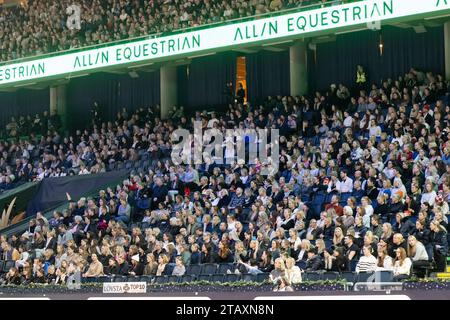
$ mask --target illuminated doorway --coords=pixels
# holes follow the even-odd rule
[[[244,101],[245,104],[247,101],[248,94],[247,90],[246,75],[246,58],[242,56],[243,57],[237,57],[236,64],[237,68],[236,73],[236,87],[235,92],[236,96],[239,89],[239,84],[243,84],[242,85],[245,92]]]

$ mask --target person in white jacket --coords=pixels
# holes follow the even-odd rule
[[[396,259],[394,265],[394,280],[399,281],[409,278],[410,276],[411,271],[412,263],[411,259],[407,257],[406,251],[404,248],[400,247],[401,248],[396,249]]]
[[[19,267],[24,267],[29,258],[29,254],[25,249],[23,246],[19,246],[20,259],[15,262],[15,266],[18,270]]]
[[[286,261],[285,277],[286,277],[289,283],[294,284],[301,283],[302,281],[301,271],[299,267],[295,265],[295,259],[291,257],[289,257]]]
[[[411,259],[414,265],[417,262],[423,261],[427,262],[429,261],[429,257],[424,245],[419,241],[412,235],[411,234],[408,238],[407,256]]]

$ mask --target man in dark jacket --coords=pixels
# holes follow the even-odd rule
[[[165,201],[166,195],[168,194],[168,190],[166,186],[163,183],[162,179],[158,177],[158,178],[155,179],[155,183],[152,190],[152,197],[153,201],[152,204],[152,208],[154,209],[158,208],[158,204]]]
[[[316,250],[315,248],[311,248],[308,252],[308,258],[306,264],[306,270],[309,271],[314,271],[321,270],[322,268],[322,261],[320,257],[316,254]]]
[[[118,275],[128,275],[129,271],[129,265],[126,260],[122,257],[118,257],[117,260],[117,265],[115,274]]]
[[[397,232],[402,234],[404,238],[406,238],[411,234],[412,234],[415,229],[415,225],[408,216],[405,216],[405,214],[400,212],[401,213],[397,213],[396,218],[396,223],[394,228],[394,232]]]

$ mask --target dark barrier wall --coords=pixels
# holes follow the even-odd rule
[[[92,175],[85,175],[66,177],[44,179],[41,183],[34,197],[30,202],[27,209],[27,217],[35,214],[39,211],[45,211],[56,207],[67,201],[66,192],[70,194],[73,200],[77,201],[81,197],[88,195],[93,191],[107,185],[121,182],[128,174],[128,170],[124,170],[120,171],[115,171]]]
[[[394,27],[385,27],[380,31],[365,31],[354,33],[338,35],[336,41],[317,45],[317,51],[316,60],[310,50],[309,59],[309,73],[311,86],[320,90],[326,89],[332,83],[344,83],[350,86],[354,84],[357,64],[362,64],[368,72],[370,82],[380,83],[381,79],[403,75],[412,67],[416,67],[428,71],[443,73],[445,67],[444,56],[444,36],[442,27],[426,28],[428,32],[418,34],[412,29],[405,29]],[[383,54],[381,57],[379,48],[380,38],[380,32],[383,40]]]
[[[209,108],[217,106],[225,106],[227,101],[226,97],[221,93],[225,91],[226,83],[232,81],[234,85],[236,74],[236,62],[237,54],[232,52],[207,56],[195,59],[188,65],[178,67],[178,98],[179,104],[184,106],[186,110],[195,110],[196,107],[202,107]]]
[[[12,92],[0,92],[0,124],[2,131],[5,125],[10,122],[11,117],[34,115],[38,113],[42,113],[46,110],[49,111],[50,102],[49,89],[48,86],[46,89],[36,90],[22,89]]]
[[[89,76],[72,79],[67,86],[67,102],[70,122],[68,123],[74,128],[83,128],[86,124],[86,116],[90,114],[94,101],[98,101],[106,119],[114,119],[118,111],[124,107],[128,108],[128,110],[134,110],[140,107],[146,107],[153,106],[160,103],[160,75],[158,71],[153,72],[140,72],[138,78],[131,78],[128,73],[122,75],[103,73],[96,74]]]
[[[280,94],[285,95],[289,94],[290,90],[290,77],[289,54],[289,49],[281,52],[277,52],[261,51],[257,53],[248,55],[246,57],[247,85],[248,87],[248,98],[251,103],[259,103],[265,99],[269,95],[276,95]]]

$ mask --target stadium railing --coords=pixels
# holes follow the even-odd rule
[[[341,0],[336,0],[323,3],[319,3],[287,9],[261,14],[254,15],[252,16],[205,24],[198,26],[183,28],[166,32],[155,33],[142,36],[125,39],[124,40],[112,41],[106,43],[95,45],[86,46],[53,52],[50,53],[37,55],[0,62],[0,66],[13,63],[20,63],[33,60],[37,58],[41,59],[66,54],[79,52],[92,49],[97,49],[135,41],[157,38],[163,36],[172,35],[222,26],[241,22],[252,21],[252,20],[278,16],[297,12],[301,12],[313,9],[348,3],[364,1],[366,0],[349,0],[345,1]]]

